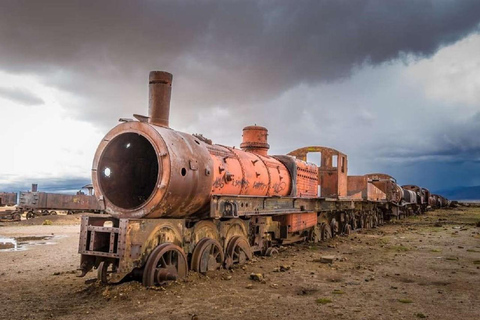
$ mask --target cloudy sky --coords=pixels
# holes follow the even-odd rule
[[[165,70],[174,74],[170,126],[189,133],[202,133],[217,143],[239,146],[243,126],[256,124],[268,127],[272,154],[281,154],[306,145],[321,145],[335,148],[349,155],[349,173],[355,175],[373,172],[390,173],[402,184],[418,184],[435,190],[480,184],[480,0],[302,1],[37,1],[1,0],[0,8],[0,190],[25,190],[34,181],[44,190],[74,190],[89,182],[93,155],[100,140],[117,122],[118,118],[147,113],[148,74],[149,70]]]

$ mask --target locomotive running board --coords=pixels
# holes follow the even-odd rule
[[[353,200],[341,200],[330,198],[304,198],[282,197],[263,197],[241,196],[233,196],[213,195],[210,207],[210,217],[215,219],[224,218],[232,218],[253,216],[266,215],[273,215],[286,214],[302,212],[317,212],[353,210],[366,205],[365,202]]]

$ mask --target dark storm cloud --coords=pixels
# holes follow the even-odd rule
[[[189,132],[200,132],[222,144],[239,144],[242,126],[254,123],[266,125],[270,131],[272,153],[284,153],[303,145],[327,145],[348,153],[353,174],[384,170],[399,177],[412,177],[407,168],[421,168],[397,162],[447,156],[453,150],[460,150],[464,158],[477,147],[470,137],[478,132],[470,119],[466,125],[447,122],[449,116],[424,109],[425,96],[411,88],[403,88],[397,71],[366,72],[364,77],[350,86],[342,81],[372,66],[376,67],[430,57],[443,47],[454,43],[479,30],[480,4],[478,0],[450,1],[384,0],[370,1],[61,1],[0,1],[0,69],[10,73],[34,75],[48,86],[68,92],[59,103],[76,119],[87,120],[107,131],[120,117],[147,112],[147,79],[149,70],[166,70],[174,73],[171,119],[172,128]],[[446,122],[425,126],[426,120]],[[377,164],[381,160],[394,166]]]
[[[237,108],[243,104],[268,100],[301,83],[313,84],[348,77],[354,67],[364,64],[377,64],[411,55],[422,57],[431,55],[439,48],[457,41],[478,28],[480,16],[480,1],[360,1],[195,1],[3,1],[0,5],[0,43],[1,69],[11,72],[45,74],[47,83],[68,90],[83,98],[81,110],[70,108],[78,116],[103,122],[110,117],[110,111],[124,105],[146,105],[146,72],[152,69],[166,69],[175,74],[178,89],[173,94],[186,121],[194,121],[197,116],[189,111],[214,104]]]
[[[419,148],[415,145],[401,145],[401,143],[384,148],[379,151],[379,156],[392,160],[398,159],[416,161],[424,159],[431,161],[439,160],[457,163],[463,162],[480,161],[480,140],[477,138],[480,137],[480,112],[476,112],[473,116],[460,120],[453,120],[444,124],[443,130],[439,131],[435,131],[428,135],[418,135],[418,139],[428,141],[424,148]]]
[[[8,88],[0,87],[0,97],[18,103],[29,106],[37,105],[45,103],[41,98],[38,97],[34,94],[25,90],[16,88]]]

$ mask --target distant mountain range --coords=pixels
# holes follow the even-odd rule
[[[480,200],[480,186],[473,186],[471,187],[459,187],[450,189],[442,190],[440,190],[433,193],[441,195],[451,200]]]

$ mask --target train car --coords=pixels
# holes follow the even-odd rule
[[[17,200],[18,194],[15,192],[0,192],[0,207],[3,206],[13,206],[17,204]]]
[[[53,215],[57,214],[57,211],[67,211],[69,214],[77,212],[100,212],[101,208],[99,203],[95,196],[92,193],[93,187],[91,184],[83,187],[74,195],[40,192],[37,191],[37,184],[32,184],[32,190],[27,192],[20,192],[20,198],[17,210],[22,213],[26,212],[27,219],[33,218],[40,215]],[[87,195],[83,190],[89,190]]]
[[[428,205],[428,201],[429,193],[424,190],[428,190],[415,185],[405,185],[401,187],[406,190],[409,190],[414,192],[416,197],[416,205],[413,209],[418,213],[422,213],[426,212]]]
[[[172,75],[166,72],[152,71],[149,77],[149,116],[134,115],[134,119],[120,119],[122,123],[110,130],[100,144],[95,155],[92,168],[92,181],[100,207],[107,215],[86,215],[82,217],[79,245],[81,277],[96,267],[99,280],[105,283],[117,283],[126,278],[140,280],[146,287],[185,277],[189,269],[202,273],[243,264],[255,254],[273,255],[279,245],[306,240],[315,242],[325,240],[338,234],[348,234],[356,229],[374,227],[383,224],[387,202],[389,211],[410,212],[404,209],[417,200],[414,192],[401,189],[390,176],[367,176],[359,180],[363,187],[366,180],[366,198],[349,187],[347,156],[334,149],[318,146],[310,146],[295,150],[286,155],[269,155],[268,130],[260,126],[248,126],[243,129],[243,140],[239,149],[216,144],[200,135],[192,135],[176,131],[169,127],[170,102]],[[307,162],[315,155],[320,163]]]

